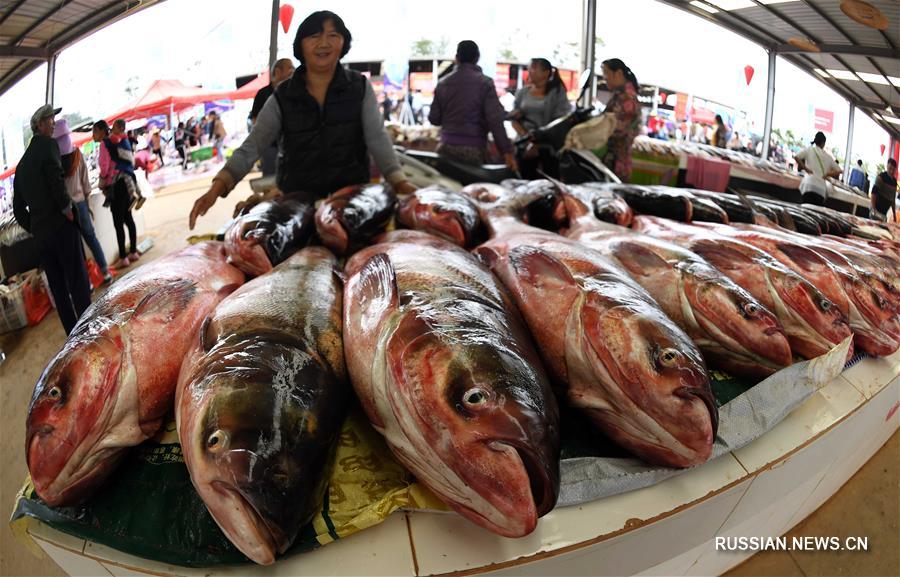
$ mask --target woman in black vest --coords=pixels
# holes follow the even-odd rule
[[[301,193],[313,202],[345,186],[369,182],[369,153],[373,157],[380,171],[399,194],[409,193],[416,189],[405,178],[384,125],[373,89],[365,77],[340,65],[340,59],[349,51],[352,37],[339,16],[329,11],[319,11],[308,16],[300,25],[294,43],[294,56],[302,63],[292,76],[280,84],[262,108],[248,137],[215,177],[209,190],[196,201],[190,214],[189,225],[192,230],[198,216],[203,216],[219,197],[225,197],[250,170],[266,146],[277,139],[279,151],[276,175],[278,188],[285,193]]]

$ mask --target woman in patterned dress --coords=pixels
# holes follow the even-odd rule
[[[602,155],[602,161],[624,182],[628,182],[632,171],[631,150],[634,138],[639,134],[641,122],[641,108],[637,98],[639,85],[633,72],[619,59],[610,59],[602,62],[602,70],[607,86],[613,92],[604,112],[615,115],[616,120],[616,128],[608,140],[606,150]]]

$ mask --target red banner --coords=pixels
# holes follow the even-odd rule
[[[834,118],[834,112],[821,109],[814,109],[814,126],[815,130],[824,132],[829,134],[833,132]]]

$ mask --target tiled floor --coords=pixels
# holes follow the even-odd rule
[[[835,575],[866,577],[895,577],[900,574],[900,525],[900,433],[895,433],[876,455],[832,498],[788,533],[788,537],[807,536],[868,537],[868,552],[764,552],[756,555],[727,574],[727,577],[814,577],[823,577]]]

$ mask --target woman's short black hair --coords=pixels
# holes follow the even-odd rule
[[[108,123],[103,119],[101,119],[93,123],[92,129],[96,129],[98,128],[105,133],[108,134],[110,133],[110,128]]]
[[[324,30],[324,24],[328,21],[332,22],[337,32],[341,34],[344,40],[343,48],[340,57],[343,58],[349,51],[351,46],[352,36],[344,22],[338,15],[330,11],[324,10],[315,12],[306,17],[301,23],[297,31],[293,45],[293,52],[295,57],[300,61],[301,65],[305,64],[302,52],[302,48],[301,44],[303,39],[319,33]]]

